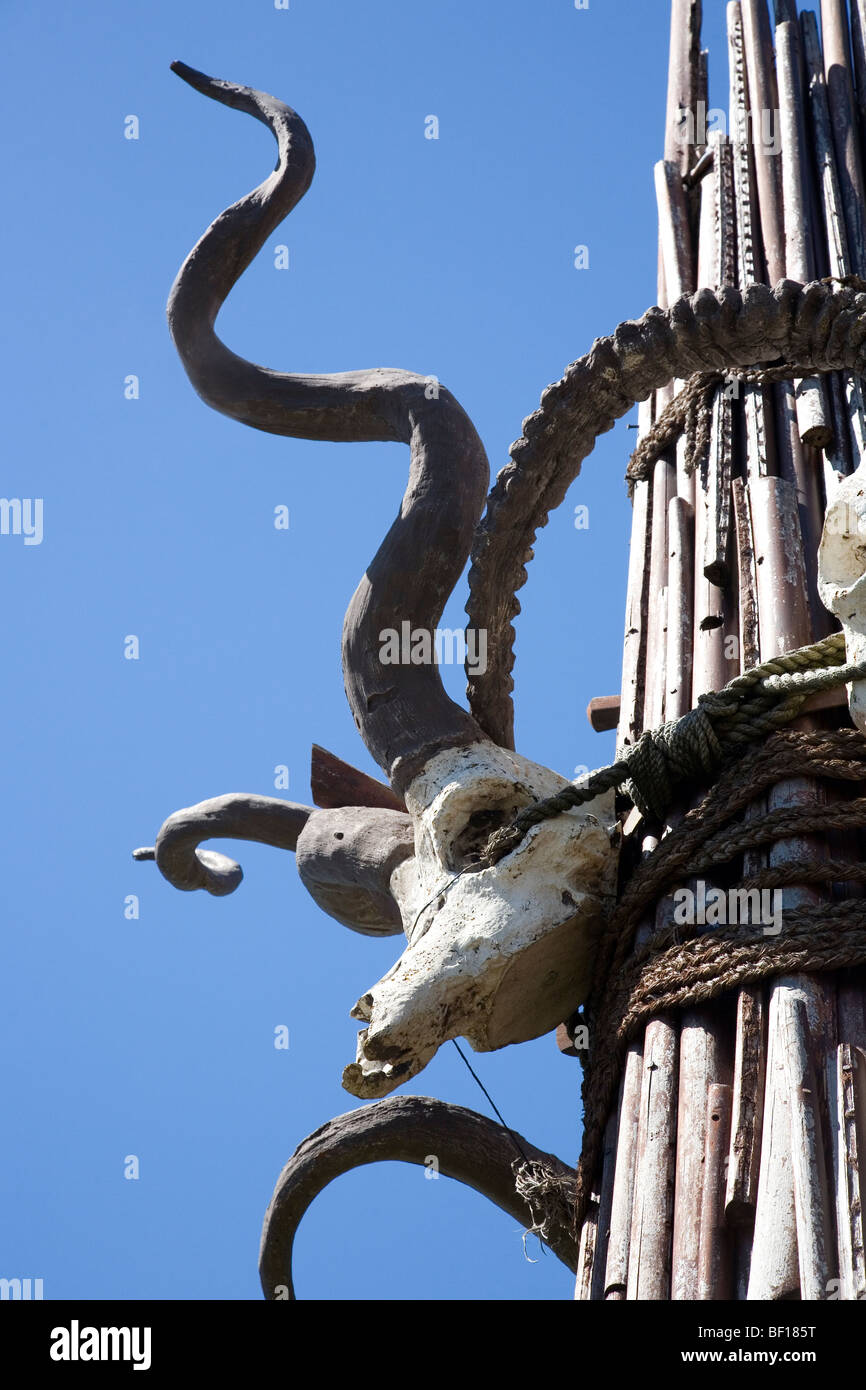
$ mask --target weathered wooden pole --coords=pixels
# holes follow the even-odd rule
[[[597,1299],[851,1299],[866,1289],[860,1165],[866,1152],[866,981],[860,968],[843,972],[780,974],[701,1003],[661,1012],[631,1042],[624,1059],[587,1223],[595,1264],[579,1280],[577,1297]],[[712,394],[706,452],[691,473],[686,435],[656,454],[635,487],[617,752],[759,662],[816,641],[836,626],[817,596],[817,548],[827,504],[866,450],[866,414],[860,378],[849,372],[767,382],[728,380]],[[706,83],[698,4],[673,0],[664,156],[654,171],[659,218],[659,304],[703,286],[719,288],[866,274],[866,205],[858,115],[866,120],[866,5],[842,0],[821,0],[823,47],[814,15],[778,0],[773,31],[765,0],[733,0],[728,4],[729,132],[702,136],[699,105]],[[841,832],[821,830],[822,811],[841,795],[810,777],[781,778],[745,808],[742,826],[758,825],[769,813],[804,830],[763,837],[720,872],[725,885],[762,874],[781,886],[781,915],[863,894],[861,883],[796,882],[802,865],[838,856]],[[670,810],[661,831],[628,821],[624,829],[641,843],[627,850],[633,864],[648,861],[681,820],[693,798]],[[851,726],[841,696],[817,698],[794,727],[807,732]],[[672,927],[670,892],[644,919],[635,939],[638,949]],[[643,440],[685,382],[674,381],[641,407],[638,439]],[[863,856],[858,834],[848,835],[849,860]]]

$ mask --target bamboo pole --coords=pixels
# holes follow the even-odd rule
[[[665,279],[666,296],[673,301],[694,289],[694,259],[688,206],[681,174],[673,162],[665,160],[655,164],[654,176],[659,222],[659,233]]]
[[[694,509],[688,501],[678,495],[669,502],[668,525],[669,555],[667,601],[667,645],[665,667],[666,682],[664,707],[666,720],[677,719],[686,713],[690,707],[692,667],[693,574],[694,568]]]
[[[754,991],[743,990],[738,994],[732,1105],[732,1136],[726,1205],[747,1235],[739,1243],[737,1258],[739,1287],[746,1287],[751,1256],[751,1233],[757,1204],[766,1063],[763,1008]],[[757,563],[752,524],[752,490],[776,471],[775,433],[767,396],[761,388],[747,388],[742,401],[744,424],[744,472],[748,481],[733,493],[740,504],[738,547],[739,552],[741,664],[757,661],[760,651],[758,623]],[[733,143],[737,246],[737,279],[741,289],[762,277],[762,254],[756,231],[753,208],[755,199],[749,145],[741,139]],[[729,69],[732,129],[742,128],[748,106],[743,30],[739,5],[728,8]],[[765,206],[774,214],[777,207],[775,196],[770,201],[765,195]],[[752,814],[761,814],[762,804],[753,807]]]
[[[701,0],[672,0],[664,149],[664,159],[677,165],[681,175],[687,174],[695,160],[696,140],[684,138],[686,122],[690,120],[693,134],[697,136],[696,109],[701,87],[700,52]]]
[[[849,28],[844,0],[822,0],[820,5],[824,64],[835,150],[849,248],[854,274],[866,275],[866,204],[853,87]]]
[[[667,510],[677,495],[677,468],[672,458],[657,460],[650,480],[636,484],[633,501],[632,540],[628,584],[621,712],[617,740],[618,749],[634,742],[643,730],[662,720],[666,701],[667,594],[669,565],[677,587],[682,587],[689,544],[682,531],[687,516],[674,507],[677,549],[670,565]],[[658,302],[664,306],[668,297],[668,275],[675,293],[694,286],[694,274],[689,222],[681,178],[691,167],[696,142],[682,140],[681,111],[695,128],[697,96],[702,80],[697,42],[700,25],[700,0],[673,0],[667,113],[665,135],[665,159],[656,170],[659,223]],[[632,1280],[630,1255],[635,1216],[635,1194],[638,1171],[646,1181],[657,1151],[658,1135],[647,1137],[643,1095],[643,1049],[634,1044],[628,1054],[620,1099],[603,1295],[615,1301],[626,1297]],[[654,406],[638,413],[641,436],[672,397],[673,385],[655,395]],[[651,1022],[646,1033],[651,1050],[658,1046],[658,1030]],[[657,843],[654,837],[643,838],[642,854],[651,854]],[[683,652],[678,623],[669,638]],[[637,1285],[643,1289],[649,1276],[646,1265]],[[649,935],[653,924],[644,922],[638,937]],[[667,1290],[653,1296],[668,1297]]]
[[[806,74],[809,89],[812,139],[821,192],[820,203],[823,214],[823,237],[828,274],[843,277],[854,272],[854,262],[851,256],[842,191],[838,173],[829,98],[824,72],[824,62],[814,13],[805,12],[800,16]],[[835,468],[841,473],[851,472],[853,465],[866,451],[866,406],[860,377],[849,373],[842,376],[846,404],[847,426],[844,443],[837,445],[834,457]]]
[[[866,0],[850,0],[851,24],[851,35],[855,77],[856,99],[859,116],[860,149],[866,148]]]
[[[779,162],[773,154],[773,126],[777,118],[778,102],[769,19],[766,0],[740,0],[743,48],[746,65],[748,92],[747,116],[744,121],[741,107],[739,114],[741,124],[736,138],[750,145],[753,153],[760,224],[768,282],[774,284],[785,275],[785,237],[782,208]]]
[[[836,1171],[836,1209],[840,1294],[846,1300],[866,1299],[866,1252],[864,1248],[863,1175],[866,1170],[866,1051],[843,1042],[837,1049],[835,1136],[834,1156]]]
[[[648,621],[649,637],[649,652],[657,653],[657,659],[647,663],[644,717],[644,728],[651,728],[662,722],[664,717],[665,676],[664,661],[667,613],[666,596],[668,573],[668,545],[667,522],[669,504],[676,491],[676,465],[670,457],[661,457],[654,464],[652,483],[652,525],[650,551],[649,593],[652,597]]]
[[[784,270],[788,278],[805,284],[815,278],[815,269],[813,245],[811,174],[807,151],[802,78],[802,62],[799,45],[799,26],[787,21],[776,26],[776,40],[781,146],[782,196],[784,239]],[[800,442],[824,449],[832,441],[833,433],[823,387],[817,376],[793,384]]]
[[[723,1278],[727,1265],[717,1258],[719,1233],[711,1202],[703,1211],[703,1176],[708,1135],[707,1092],[729,1071],[727,1034],[722,1009],[712,1006],[687,1011],[682,1018],[680,1035],[671,1280],[671,1298],[679,1301],[698,1298],[701,1278],[700,1251],[702,1240],[708,1252],[704,1279]],[[709,456],[694,481],[694,549],[688,577],[694,593],[692,680],[689,693],[678,669],[668,677],[669,692],[677,685],[678,699],[666,706],[666,719],[685,713],[705,689],[717,688],[728,679],[725,639],[729,610],[722,587],[729,579],[730,525],[729,489],[733,457],[732,410],[729,394],[721,389],[715,393]],[[733,171],[730,146],[716,133],[709,142],[713,161],[700,186],[699,234],[696,283],[715,287],[729,282],[734,271],[733,210]],[[658,905],[657,928],[670,920],[671,898]],[[673,622],[673,600],[669,591],[669,633]],[[719,1288],[702,1296],[726,1296]],[[673,814],[671,824],[682,818]]]
[[[725,1199],[726,1215],[731,1224],[753,1227],[756,1207],[763,1117],[766,1062],[763,991],[759,988],[740,990],[737,1002],[737,1030],[732,1099],[732,1119]]]
[[[586,1297],[595,1300],[603,1300],[605,1293],[605,1275],[610,1237],[616,1158],[618,1146],[618,1110],[614,1109],[609,1117],[604,1136],[602,1167],[602,1179],[597,1209],[597,1230],[592,1271]]]
[[[773,152],[773,128],[778,118],[778,94],[766,0],[743,0],[728,8],[732,128],[736,129],[735,150],[739,147],[738,205],[741,287],[764,278],[774,285],[785,274],[785,239],[779,162]],[[818,535],[812,535],[812,516],[818,500],[815,476],[801,445],[793,383],[779,383],[770,393],[774,406],[778,471],[795,482],[802,501],[804,538],[817,546]],[[813,621],[819,626],[824,620],[817,594],[814,565],[807,572]],[[748,469],[761,471],[760,441],[756,438],[748,453]],[[750,204],[757,206],[757,218],[751,215]]]
[[[782,996],[783,1014],[780,1026],[785,1077],[788,1089],[792,1129],[792,1165],[801,1299],[812,1301],[826,1299],[836,1265],[830,1217],[831,1208],[825,1166],[818,1080],[811,1053],[810,1028],[804,1001],[787,992]]]
[[[612,1301],[620,1301],[626,1298],[628,1282],[629,1248],[630,1243],[638,1142],[638,1126],[643,1069],[643,1039],[631,1044],[627,1053],[621,1086],[618,1133],[603,1298]]]
[[[673,1212],[674,1166],[676,1125],[677,1029],[673,1019],[666,1016],[651,1021],[646,1028],[643,1058],[633,1210],[630,1237],[627,1295],[628,1300],[667,1300],[670,1296],[671,1264],[671,1223]]]
[[[805,1005],[816,1055],[815,1073],[823,1073],[835,1008],[835,987],[830,983],[802,976],[780,978],[771,988],[765,1114],[748,1298],[775,1298],[796,1295],[803,1279],[811,1289],[823,1275],[816,1242],[798,1245],[798,1218],[802,1218],[803,1201],[795,1202],[793,1136],[801,1136],[808,1126],[804,1096],[790,1084],[792,1037],[788,1021],[798,999]],[[799,511],[792,483],[780,478],[762,480],[754,485],[751,501],[758,569],[758,607],[762,658],[805,644],[811,634],[802,541],[799,531]],[[768,798],[768,808],[815,804],[820,797],[813,785],[800,778],[776,786]],[[796,862],[819,851],[820,843],[805,836],[776,843],[769,855],[771,866]],[[784,888],[782,910],[819,900],[819,895],[810,888]],[[805,1238],[806,1229],[800,1222],[800,1234]]]
[[[716,1152],[721,1133],[730,1133],[730,1085],[720,1085],[720,1078],[730,1078],[724,1005],[715,1004],[685,1011],[680,1025],[680,1042],[675,1201],[674,1208],[671,1299],[728,1298],[727,1280],[730,1274],[729,1241],[722,1227],[724,1185],[721,1176],[724,1160]],[[726,1092],[724,1124],[720,1127],[706,1106],[713,1089]],[[706,1168],[708,1146],[712,1147],[718,1171],[709,1201]]]
[[[735,225],[736,229],[736,265],[725,283],[738,283],[741,289],[763,278],[763,261],[754,211],[754,176],[748,139],[735,133],[731,142]],[[748,476],[762,476],[775,470],[774,429],[772,415],[763,387],[747,386],[742,394],[745,431],[745,456]],[[727,23],[730,97],[730,127],[733,132],[742,131],[748,124],[748,101],[742,19],[739,0],[730,0],[727,9]]]
[[[739,624],[738,634],[742,669],[747,669],[758,664],[760,651],[758,625],[757,598],[757,579],[753,540],[749,495],[745,484],[741,478],[735,478],[732,484],[732,506],[734,511],[737,558],[739,602],[738,606]]]
[[[577,1275],[575,1299],[584,1301],[590,1299],[592,1284],[592,1274],[596,1249],[598,1215],[596,1206],[591,1204],[582,1227],[578,1250]]]
[[[730,1135],[732,1108],[732,1091],[729,1085],[710,1084],[707,1094],[706,1137],[702,1179],[701,1220],[698,1259],[697,1299],[714,1300],[731,1297],[733,1272],[731,1237],[725,1223],[725,1171]]]
[[[624,747],[637,741],[643,729],[643,715],[649,603],[649,568],[652,496],[650,482],[646,479],[635,483],[632,510],[632,527],[627,585],[620,714],[617,732],[617,757]],[[653,424],[653,398],[640,403],[638,415],[638,439],[643,438]]]

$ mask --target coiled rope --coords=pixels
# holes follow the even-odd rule
[[[695,708],[679,719],[644,732],[636,743],[624,749],[615,763],[521,810],[510,825],[495,831],[473,868],[491,866],[516,847],[532,827],[613,789],[621,788],[649,821],[661,822],[680,785],[691,780],[712,780],[727,759],[758,739],[765,738],[796,717],[810,695],[866,677],[866,661],[847,664],[844,633],[834,633],[818,642],[766,661],[732,679],[721,691],[701,695]]]
[[[866,826],[866,797],[827,807],[782,808],[743,822],[735,819],[778,782],[800,776],[854,783],[866,782],[866,741],[856,728],[829,731],[780,731],[734,764],[633,873],[599,940],[590,1000],[584,1012],[592,1045],[584,1057],[584,1134],[576,1188],[575,1222],[583,1220],[602,1148],[604,1129],[616,1095],[627,1044],[647,1022],[665,1011],[707,1002],[728,990],[780,974],[824,972],[866,963],[866,900],[852,898],[783,910],[780,933],[771,935],[751,927],[719,927],[697,934],[695,926],[668,925],[635,950],[635,934],[647,911],[677,883],[727,861],[745,849],[765,845],[792,831]],[[741,882],[742,889],[775,888],[790,884],[865,882],[864,864],[836,858],[806,857],[785,865],[767,868]]]

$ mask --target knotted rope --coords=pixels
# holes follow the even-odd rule
[[[571,1231],[574,1227],[574,1183],[553,1172],[541,1162],[528,1160],[515,1160],[512,1166],[515,1182],[515,1189],[525,1202],[530,1212],[532,1224],[527,1228],[527,1234],[535,1234],[550,1245],[554,1230]]]
[[[734,383],[761,388],[788,381],[810,379],[833,369],[787,363],[778,363],[768,367],[731,370],[717,370],[695,373],[689,377],[633,451],[626,472],[629,495],[633,494],[635,483],[651,477],[653,466],[662,454],[675,445],[681,434],[686,436],[684,466],[687,474],[694,472],[707,456],[711,436],[713,402],[717,391],[722,387],[728,388]],[[838,283],[862,292],[866,289],[866,280],[856,275],[825,277],[822,283]]]
[[[630,458],[625,475],[631,496],[636,482],[650,478],[655,463],[662,454],[675,445],[680,435],[684,433],[687,441],[684,460],[685,471],[689,475],[700,466],[708,451],[710,440],[713,401],[717,390],[730,387],[733,382],[746,386],[764,387],[790,380],[807,379],[820,374],[815,368],[782,363],[767,368],[700,372],[693,374],[636,446]]]
[[[846,664],[844,633],[834,633],[818,642],[764,662],[734,678],[721,691],[700,695],[697,706],[681,718],[644,732],[636,743],[624,749],[615,763],[520,811],[511,824],[492,834],[479,860],[482,866],[494,864],[515,847],[532,827],[620,786],[649,821],[661,821],[680,784],[692,780],[712,780],[729,755],[740,752],[748,744],[767,736],[796,717],[809,695],[866,677],[866,661]]]
[[[789,833],[816,829],[815,807],[784,808],[730,826],[730,822],[777,782],[799,775],[860,783],[866,779],[866,742],[856,729],[823,732],[779,732],[723,773],[698,806],[689,812],[632,875],[600,938],[590,1002],[584,1013],[592,1041],[583,1072],[584,1135],[576,1188],[575,1223],[583,1219],[628,1043],[650,1019],[666,1011],[708,1001],[731,989],[785,973],[829,971],[866,963],[866,899],[839,900],[785,910],[782,932],[771,935],[751,927],[718,927],[698,935],[694,926],[665,926],[635,951],[635,934],[648,909],[678,882]],[[866,881],[863,863],[817,857],[763,870],[740,883],[744,890],[827,882]],[[820,810],[820,829],[866,827],[866,799],[862,797]]]

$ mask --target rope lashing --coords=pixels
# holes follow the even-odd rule
[[[589,1204],[601,1157],[604,1129],[615,1100],[627,1045],[653,1016],[713,1000],[730,989],[801,971],[820,973],[866,964],[866,899],[838,899],[784,910],[781,932],[770,934],[748,927],[718,927],[706,932],[667,921],[644,944],[634,947],[639,925],[678,884],[789,833],[850,828],[866,824],[866,798],[843,799],[836,805],[779,808],[742,821],[741,814],[781,781],[802,776],[859,785],[866,781],[866,741],[857,729],[847,728],[830,731],[779,731],[727,767],[703,798],[634,870],[598,941],[592,988],[581,1017],[588,1023],[591,1046],[584,1058],[584,1132],[576,1192],[576,1221],[578,1229]],[[857,883],[864,881],[864,864],[854,860],[805,856],[788,864],[765,867],[741,881],[741,888],[773,888],[792,885]]]
[[[732,679],[722,690],[701,695],[695,708],[679,719],[647,731],[611,765],[545,799],[536,802],[519,812],[512,823],[492,834],[479,861],[483,867],[492,865],[513,849],[533,826],[587,802],[608,790],[622,788],[647,820],[661,822],[681,783],[695,779],[713,779],[727,757],[759,739],[764,738],[795,718],[810,695],[866,677],[866,660],[847,664],[844,633],[834,633],[818,642],[768,660]]]
[[[557,1227],[566,1231],[572,1230],[574,1226],[574,1180],[567,1182],[540,1162],[528,1159],[515,1161],[512,1165],[516,1191],[523,1199],[529,1209],[532,1221],[527,1233],[535,1234],[543,1241],[550,1243],[551,1235]]]
[[[636,446],[630,458],[625,477],[631,494],[636,482],[650,478],[654,463],[685,434],[687,441],[684,464],[686,474],[694,473],[706,456],[710,439],[713,400],[718,389],[734,382],[746,386],[764,387],[790,380],[809,378],[821,374],[816,368],[787,363],[781,363],[766,368],[750,369],[715,370],[693,374]]]
[[[735,382],[746,386],[765,387],[784,382],[813,378],[833,369],[784,362],[756,368],[722,369],[693,373],[633,450],[625,475],[631,496],[636,482],[648,479],[658,458],[674,445],[682,434],[686,437],[684,465],[687,474],[694,472],[707,456],[711,435],[713,401],[719,388]],[[866,280],[856,275],[825,277],[821,283],[845,285],[859,292],[866,291]]]

